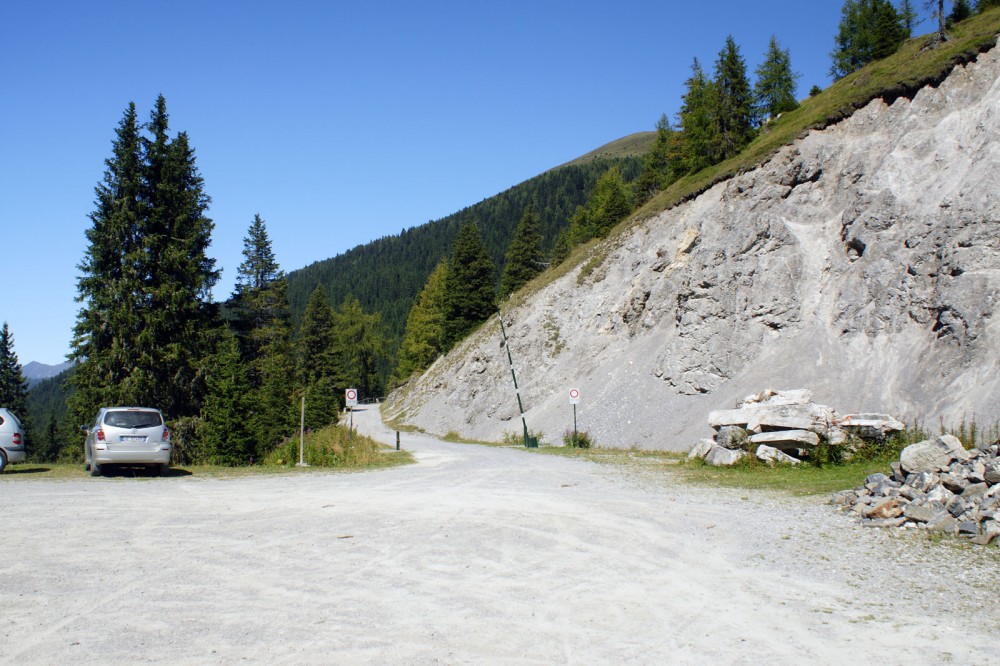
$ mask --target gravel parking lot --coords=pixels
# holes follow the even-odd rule
[[[404,432],[403,447],[414,452],[418,464],[365,473],[318,472],[225,479],[184,477],[47,480],[14,475],[0,476],[4,534],[0,548],[0,662],[23,664],[86,663],[614,663],[842,663],[861,660],[884,663],[1000,663],[1000,549],[929,543],[925,538],[861,528],[819,500],[678,485],[669,476],[510,449],[451,444]],[[355,413],[355,423],[388,443],[395,440],[372,408]]]

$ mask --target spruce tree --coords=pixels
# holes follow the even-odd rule
[[[349,295],[334,312],[334,329],[331,351],[334,368],[334,384],[340,392],[347,388],[356,388],[361,399],[379,397],[383,388],[379,379],[379,367],[386,356],[386,341],[381,329],[381,318],[378,313],[370,314],[365,312],[357,298]]]
[[[150,176],[156,180],[156,198],[150,202],[151,211],[142,234],[148,307],[144,311],[143,332],[139,342],[148,359],[154,383],[142,396],[143,404],[155,405],[173,416],[197,414],[201,390],[198,367],[212,351],[210,339],[219,322],[217,306],[212,303],[211,292],[220,275],[208,253],[214,223],[206,215],[210,199],[204,192],[203,185],[187,135],[181,132],[168,146],[163,172]]]
[[[200,440],[209,462],[222,465],[243,465],[253,462],[257,453],[248,424],[248,418],[252,405],[249,398],[249,385],[246,379],[245,368],[240,360],[238,344],[234,335],[226,329],[220,333],[215,352],[206,361],[206,395],[201,408],[202,423],[199,429]]]
[[[597,182],[587,205],[587,223],[593,237],[602,238],[608,235],[612,228],[627,217],[631,213],[633,204],[631,190],[624,181],[620,169],[616,166],[608,170]]]
[[[918,14],[910,0],[901,0],[898,11],[902,25],[905,29],[907,38],[912,37],[915,26],[916,28]]]
[[[141,141],[134,103],[130,103],[118,128],[103,179],[96,187],[96,209],[89,215],[92,225],[85,233],[90,246],[78,267],[81,273],[77,283],[78,293],[76,300],[83,304],[78,314],[72,341],[72,359],[78,362],[68,381],[75,390],[69,401],[71,417],[78,424],[89,423],[101,405],[143,404],[142,397],[133,388],[132,373],[139,364],[137,342],[142,326],[142,313],[145,307],[140,236],[142,214],[143,162],[141,151]]]
[[[650,199],[658,191],[666,188],[672,180],[673,173],[671,152],[673,148],[674,132],[665,113],[657,123],[656,130],[657,134],[656,141],[652,147],[643,157],[643,164],[642,171],[635,184],[636,196],[639,202],[644,202]]]
[[[232,324],[240,342],[241,356],[247,368],[254,412],[250,420],[258,458],[263,458],[270,449],[294,429],[295,370],[289,328],[289,308],[286,295],[287,281],[274,255],[264,221],[258,213],[254,218],[244,239],[243,260],[237,272],[235,291],[231,300]]]
[[[494,313],[496,308],[496,296],[494,287],[495,267],[487,252],[475,223],[470,221],[465,223],[460,229],[454,242],[448,266],[445,294],[446,318],[446,343],[449,348],[458,342],[474,328]]]
[[[682,137],[677,163],[681,173],[694,173],[717,162],[720,142],[714,115],[717,107],[715,86],[706,76],[697,58],[695,58],[691,67],[691,75],[686,82],[686,92],[682,99],[682,105],[678,115],[678,123],[681,129]]]
[[[389,383],[395,386],[402,384],[411,376],[428,368],[445,350],[445,304],[444,300],[447,271],[447,261],[443,260],[435,267],[415,301],[407,318],[406,327],[398,355],[397,366]]]
[[[71,358],[80,362],[68,381],[77,389],[71,400],[71,412],[78,423],[88,422],[100,405],[137,404],[158,407],[170,417],[197,415],[201,393],[199,366],[211,350],[210,340],[218,318],[209,294],[219,275],[207,254],[213,223],[205,215],[209,201],[185,133],[168,140],[165,101],[159,97],[149,122],[150,139],[141,135],[134,104],[130,104],[118,128],[102,182],[96,187],[96,210],[90,214],[92,225],[87,231],[88,248],[81,264],[77,300],[82,303],[74,330]]]
[[[716,161],[722,161],[736,155],[751,142],[755,135],[756,117],[750,83],[747,77],[745,62],[732,36],[728,36],[724,46],[717,59],[714,80],[716,103],[715,121],[720,142],[721,154]]]
[[[780,114],[794,109],[799,105],[795,95],[797,74],[792,71],[790,53],[787,49],[781,49],[776,37],[772,35],[764,60],[756,70],[757,79],[754,88],[754,95],[759,117],[766,119],[776,117]]]
[[[952,9],[947,18],[948,25],[951,26],[968,18],[972,15],[973,9],[968,0],[954,0],[952,3]]]
[[[551,266],[556,266],[560,264],[569,257],[571,250],[571,235],[570,228],[568,227],[562,230],[556,238],[550,260]],[[581,206],[578,210],[582,210]]]
[[[341,402],[336,394],[335,377],[337,368],[333,351],[335,338],[335,325],[334,312],[328,301],[325,289],[321,283],[313,291],[307,303],[297,341],[297,372],[299,383],[306,395],[306,426],[311,427],[322,427],[335,421]]]
[[[0,329],[0,406],[10,409],[27,428],[29,418],[28,401],[28,386],[23,374],[23,369],[14,350],[14,340],[6,320]]]
[[[892,55],[909,35],[905,16],[900,15],[888,0],[846,0],[842,8],[842,16],[835,42],[836,46],[831,54],[832,64],[829,73],[837,80],[874,61]]]
[[[541,248],[542,237],[539,230],[539,219],[534,210],[530,202],[515,230],[513,238],[506,252],[505,263],[500,284],[500,298],[512,294],[544,270],[544,254]]]

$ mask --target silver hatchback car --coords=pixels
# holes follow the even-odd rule
[[[0,473],[4,470],[9,463],[23,462],[26,458],[26,445],[24,429],[17,417],[6,408],[0,407]]]
[[[152,408],[136,407],[112,407],[100,409],[92,425],[83,427],[87,433],[85,444],[85,470],[89,470],[92,476],[100,476],[109,465],[145,466],[162,475],[169,470],[171,450],[169,434],[160,411]]]

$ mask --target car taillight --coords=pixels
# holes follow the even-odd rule
[[[164,428],[162,436],[162,440],[168,440],[170,435],[168,429]]]
[[[21,433],[13,433],[12,441],[12,445],[15,446],[19,446],[21,445],[22,437]]]
[[[105,435],[102,429],[98,429],[96,432],[96,437],[97,441],[105,441]]]

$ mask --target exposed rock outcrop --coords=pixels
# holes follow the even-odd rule
[[[567,389],[579,387],[578,421],[600,445],[684,449],[704,434],[707,413],[761,386],[810,386],[818,401],[854,412],[885,410],[904,420],[953,423],[972,416],[992,422],[1000,413],[1000,193],[996,185],[1000,162],[1000,55],[995,48],[967,66],[960,66],[937,88],[924,88],[911,100],[875,101],[837,125],[810,133],[758,168],[715,186],[695,199],[643,221],[598,246],[591,259],[533,293],[502,306],[529,426],[554,443],[573,420]],[[390,401],[386,413],[433,432],[497,440],[507,431],[518,430],[516,398],[496,322],[491,321]]]

